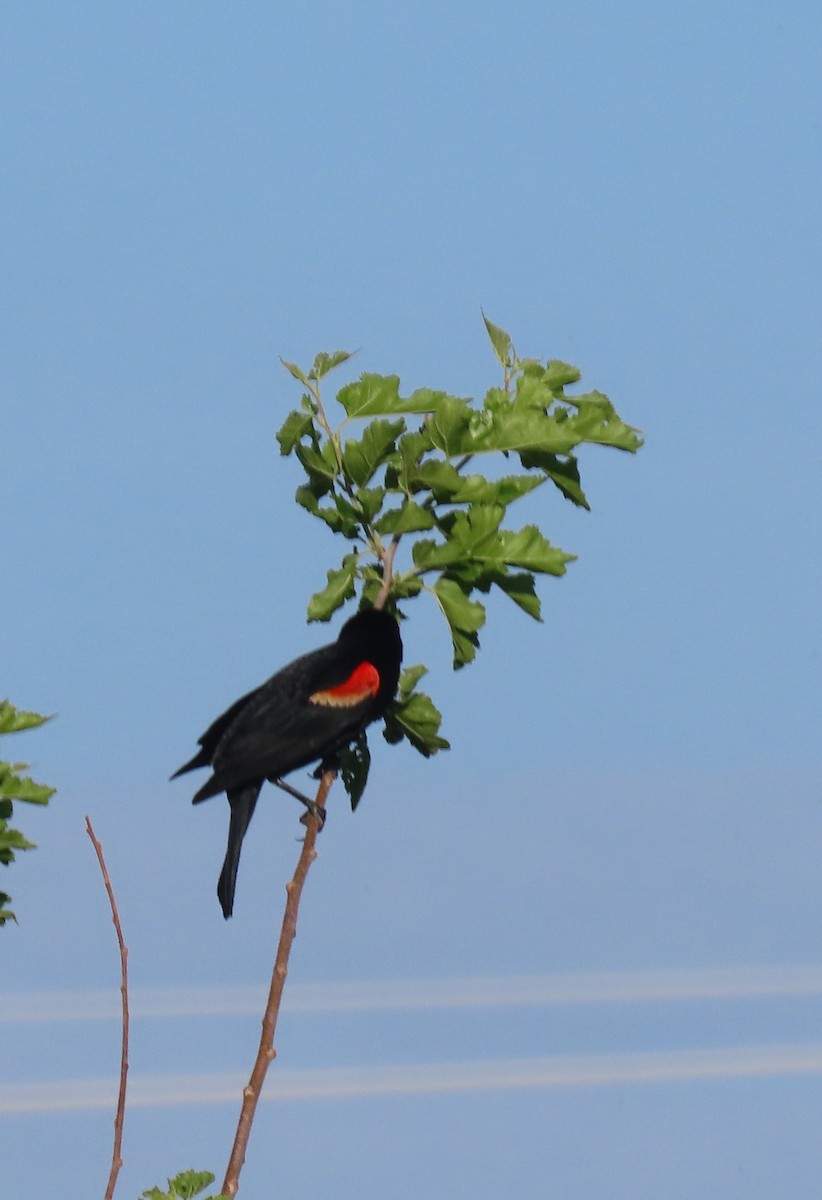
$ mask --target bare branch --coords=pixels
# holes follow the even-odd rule
[[[119,948],[121,967],[122,1035],[119,1089],[114,1127],[114,1137],[112,1163],[104,1200],[112,1200],[119,1172],[123,1164],[122,1144],[125,1110],[128,1067],[129,1026],[128,973],[127,965],[128,951],[124,939],[116,901],[104,857],[102,845],[96,837],[89,816],[85,816],[86,829],[96,853],[110,905]]]
[[[245,1159],[247,1146],[258,1102],[267,1071],[276,1054],[274,1039],[291,948],[296,934],[299,905],[303,886],[311,864],[316,857],[315,843],[319,828],[318,819],[309,812],[306,816],[306,832],[297,866],[293,878],[286,886],[287,899],[267,1003],[262,1023],[262,1031],[258,1052],[248,1085],[244,1089],[242,1106],[234,1141],[221,1191],[225,1196],[234,1197],[239,1187],[239,1178]],[[330,770],[322,774],[316,798],[317,807],[323,808],[336,775],[336,771]]]

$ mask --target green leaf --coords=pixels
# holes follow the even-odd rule
[[[500,541],[498,559],[509,565],[525,568],[529,571],[558,575],[565,574],[565,565],[575,557],[551,545],[535,525],[527,525],[517,532],[509,531],[501,531],[499,535]]]
[[[308,606],[308,621],[328,621],[334,612],[355,594],[354,580],[356,576],[357,562],[357,554],[352,554],[345,557],[340,569],[327,571],[327,584],[323,589],[312,596]]]
[[[443,402],[449,399],[449,394],[443,391],[426,388],[416,389],[409,397],[401,400],[403,413],[423,413],[428,414],[435,413]]]
[[[346,471],[353,483],[360,487],[367,485],[375,473],[395,452],[397,438],[405,431],[405,422],[400,419],[392,422],[384,420],[374,420],[366,428],[361,439],[346,441],[343,458]]]
[[[501,365],[508,368],[513,362],[513,347],[510,335],[502,329],[491,322],[483,312],[482,316],[495,354]]]
[[[317,491],[313,484],[300,486],[295,493],[295,498],[300,505],[313,515],[324,521],[335,533],[344,533],[344,522],[343,517],[337,507],[323,507],[318,504]],[[356,524],[355,531],[352,536],[356,536]]]
[[[289,414],[276,436],[280,446],[280,452],[283,457],[291,454],[295,447],[300,441],[313,427],[313,418],[311,413],[294,410]]]
[[[339,755],[340,773],[351,804],[352,811],[355,811],[366,786],[370,767],[371,758],[365,731],[363,731],[356,740],[343,750]]]
[[[545,479],[527,475],[507,476],[497,480],[489,480],[477,473],[463,478],[460,486],[451,497],[452,503],[478,503],[506,507],[514,500],[526,494],[542,484]]]
[[[299,366],[292,362],[286,360],[281,357],[280,362],[289,373],[297,380],[307,387],[310,387],[309,379]]]
[[[475,558],[481,561],[505,561],[497,554],[490,554],[499,543],[497,530],[505,511],[501,506],[474,504],[468,511],[449,514],[450,519],[439,524],[449,532],[445,542],[436,542],[429,539],[419,540],[412,548],[412,557],[415,564],[420,570],[442,569]]]
[[[543,369],[541,364],[539,364],[542,380],[555,394],[560,395],[565,387],[578,381],[582,377],[579,369],[560,360],[548,360],[546,367]]]
[[[360,506],[365,522],[371,522],[380,510],[385,500],[386,490],[383,486],[373,488],[359,488],[356,493],[356,499]]]
[[[334,368],[349,360],[352,356],[352,352],[342,350],[338,350],[330,354],[322,352],[316,355],[313,366],[309,374],[309,378],[316,381],[320,380]]]
[[[337,399],[349,418],[392,414],[401,411],[399,395],[399,376],[385,376],[365,373],[360,379],[345,386],[337,394]]]
[[[518,402],[489,414],[490,422],[483,428],[472,428],[470,439],[463,442],[463,452],[480,453],[540,450],[558,454],[567,454],[581,439],[569,426],[568,422],[558,420],[555,415],[544,412],[540,407]]]
[[[327,439],[319,449],[314,446],[297,443],[295,447],[296,456],[308,473],[313,482],[313,477],[318,476],[332,482],[336,479],[338,467],[332,443]]]
[[[421,664],[416,665],[404,668],[401,672],[398,684],[398,698],[401,700],[406,700],[416,688],[417,683],[428,673],[428,668]]]
[[[493,582],[521,608],[536,620],[542,621],[540,600],[536,593],[534,576],[528,572],[512,574],[507,572],[495,576]]]
[[[10,764],[0,762],[0,797],[8,798],[12,800],[44,805],[48,803],[49,799],[55,793],[55,789],[47,786],[35,783],[30,777],[19,776],[12,771]]]
[[[480,415],[473,411],[467,401],[447,395],[441,402],[437,410],[426,422],[425,428],[433,444],[450,458],[460,456],[469,451],[471,440],[470,427],[472,419]]]
[[[432,589],[449,626],[454,650],[454,668],[456,669],[474,660],[479,643],[477,632],[485,622],[485,609],[479,602],[470,600],[461,586],[455,580],[442,576],[434,584]]]
[[[394,576],[393,593],[396,599],[407,599],[417,595],[422,590],[424,585],[418,577],[409,573]],[[378,586],[374,594],[374,600],[379,589]]]
[[[378,533],[395,535],[432,529],[435,523],[432,511],[413,502],[407,501],[398,509],[390,509],[374,524]]]
[[[448,537],[443,543],[425,539],[418,541],[412,549],[412,557],[417,568],[422,571],[461,567],[470,562],[491,566],[503,564],[524,568],[534,572],[561,575],[565,573],[565,564],[575,557],[551,545],[535,525],[528,525],[518,532],[497,530],[504,511],[501,506],[486,506],[476,505],[467,511],[454,514]]]
[[[575,504],[589,511],[590,507],[581,486],[577,459],[572,455],[561,458],[548,452],[535,451],[520,453],[520,461],[526,469],[540,469],[552,481],[565,497]]]
[[[397,698],[393,701],[385,715],[384,736],[389,743],[396,744],[405,738],[425,757],[429,757],[438,751],[451,748],[449,742],[440,736],[441,715],[427,694],[415,692],[416,685],[427,670],[422,664],[404,669],[401,674]]]
[[[412,492],[429,489],[437,503],[450,503],[463,485],[464,479],[451,463],[436,458],[425,462],[412,464],[405,474],[403,482],[407,489]]]
[[[400,377],[365,373],[356,381],[342,388],[337,394],[337,399],[350,419],[379,415],[424,414],[436,411],[444,399],[449,399],[446,393],[427,388],[418,389],[405,399],[399,395]]]
[[[397,441],[397,455],[395,461],[386,469],[386,485],[389,490],[411,492],[425,485],[421,483],[417,484],[413,482],[421,468],[421,458],[433,448],[427,424],[422,430],[407,432]]]
[[[40,726],[52,718],[48,716],[43,716],[37,713],[18,709],[7,700],[2,700],[0,704],[0,734],[13,733]]]
[[[141,1195],[140,1200],[192,1200],[214,1182],[215,1176],[210,1172],[199,1172],[191,1170],[182,1172],[172,1179],[167,1180],[169,1190],[163,1191],[157,1187],[144,1191]],[[222,1194],[204,1198],[204,1200],[230,1200],[226,1195]]]
[[[12,828],[3,828],[6,822],[0,822],[0,857],[5,849],[23,851],[36,848],[36,844],[26,839],[20,831]],[[11,860],[15,856],[11,854]]]
[[[513,402],[512,397],[506,389],[497,386],[489,389],[484,398],[483,405],[483,409],[492,414],[503,408],[510,408]]]
[[[643,445],[643,440],[638,430],[626,424],[618,415],[608,397],[596,390],[586,394],[568,398],[578,409],[578,413],[569,421],[580,440],[604,445],[630,452],[635,452]]]

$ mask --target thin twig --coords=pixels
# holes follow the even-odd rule
[[[239,1187],[239,1178],[245,1159],[247,1146],[259,1098],[268,1068],[275,1057],[274,1039],[291,948],[296,934],[299,905],[303,886],[311,864],[316,857],[315,844],[320,822],[309,812],[306,819],[306,832],[297,866],[293,878],[286,886],[287,899],[267,1003],[262,1023],[262,1031],[258,1052],[248,1085],[244,1088],[242,1106],[234,1141],[221,1191],[225,1196],[234,1197]],[[322,774],[316,798],[316,806],[323,808],[336,775],[336,771],[330,770]]]
[[[85,816],[86,829],[96,853],[110,905],[119,947],[121,967],[122,1035],[119,1089],[114,1127],[114,1137],[112,1163],[104,1200],[112,1200],[119,1172],[123,1164],[122,1153],[122,1144],[125,1110],[128,1067],[129,1025],[128,981],[128,949],[125,943],[114,893],[104,857],[102,845],[95,835],[90,818]]]
[[[383,608],[391,592],[393,585],[393,563],[400,536],[395,533],[387,549],[381,547],[381,554],[383,569],[382,585],[374,602],[373,608],[378,609]]]

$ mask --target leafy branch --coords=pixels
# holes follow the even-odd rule
[[[326,584],[308,601],[309,620],[327,621],[338,608],[358,596],[365,604],[393,607],[424,593],[435,601],[449,628],[455,670],[474,660],[487,613],[480,596],[496,588],[534,619],[542,620],[536,576],[561,576],[575,556],[553,545],[535,524],[506,528],[509,508],[519,499],[548,483],[576,507],[590,508],[580,481],[577,452],[583,444],[598,444],[634,453],[643,443],[638,431],[622,420],[603,392],[567,392],[581,377],[579,370],[562,361],[519,358],[509,334],[484,317],[487,332],[502,372],[502,383],[490,387],[480,402],[425,387],[401,396],[399,377],[365,373],[336,392],[337,416],[332,421],[320,388],[325,375],[351,358],[347,351],[317,354],[310,371],[286,361],[282,364],[304,388],[299,409],[290,412],[277,435],[282,455],[297,457],[306,477],[295,493],[298,504],[350,544],[339,567],[328,571]],[[392,742],[406,739],[426,757],[449,745],[439,734],[441,716],[429,697],[415,689],[425,667],[413,666],[403,671],[399,693],[385,718],[385,736]],[[342,775],[354,805],[363,789],[369,763],[364,737],[342,761]]]
[[[26,764],[0,761],[0,864],[7,866],[15,861],[16,852],[35,848],[35,844],[27,839],[19,830],[10,826],[15,801],[46,805],[56,789],[36,783],[30,777],[19,774],[27,769]],[[17,709],[8,701],[0,701],[0,735],[19,732],[40,726],[49,719],[36,713]],[[7,906],[11,901],[11,896],[0,890],[0,926],[11,920],[16,920],[15,914]]]

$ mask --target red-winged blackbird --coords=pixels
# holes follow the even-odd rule
[[[385,711],[397,690],[403,648],[396,619],[383,611],[367,608],[344,623],[337,641],[296,659],[256,689],[238,700],[208,728],[199,740],[200,751],[171,777],[209,765],[214,773],[193,797],[194,804],[225,791],[230,805],[228,847],[217,890],[224,917],[231,917],[241,847],[263,783],[268,780],[285,788],[312,808],[311,802],[281,782],[284,775],[315,762],[333,764],[335,756]]]

